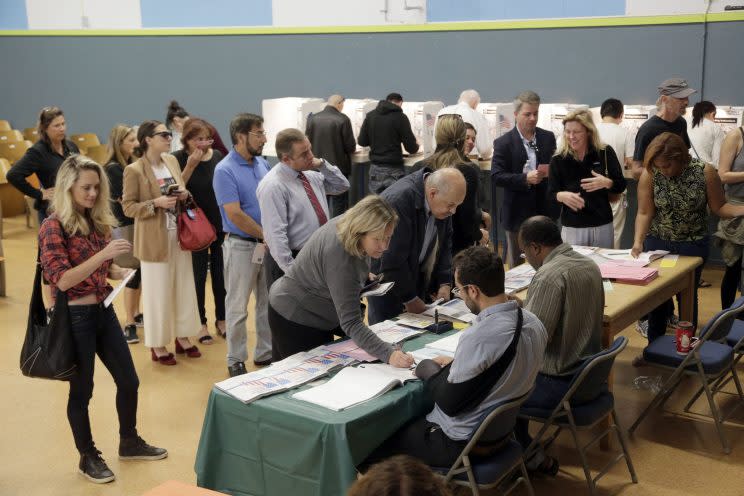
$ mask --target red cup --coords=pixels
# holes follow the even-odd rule
[[[694,333],[692,323],[683,321],[679,321],[676,331],[676,352],[681,355],[687,355],[691,349],[691,344]]]

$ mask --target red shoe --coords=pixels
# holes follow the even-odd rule
[[[158,356],[153,348],[151,348],[151,357],[152,361],[158,362],[162,365],[172,366],[177,364],[177,362],[174,357],[175,356],[171,353],[166,354],[168,355]]]
[[[197,358],[202,356],[200,352],[196,346],[192,346],[186,349],[183,348],[178,339],[175,340],[176,352],[178,354],[183,354],[185,353],[188,357],[193,358]]]

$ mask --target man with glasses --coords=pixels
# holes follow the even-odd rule
[[[256,340],[254,364],[258,366],[271,364],[271,336],[268,320],[268,293],[261,267],[265,249],[259,204],[256,193],[259,183],[269,171],[268,161],[261,156],[266,140],[262,116],[241,112],[230,122],[230,132],[233,148],[215,169],[213,184],[226,236],[223,249],[226,292],[227,356],[228,371],[231,377],[246,373],[245,362],[247,358],[247,306],[251,293],[255,291],[255,322]]]
[[[263,270],[268,288],[290,268],[300,250],[314,232],[331,218],[325,195],[336,195],[346,192],[349,187],[349,182],[339,168],[325,160],[315,158],[309,139],[299,130],[290,128],[279,132],[276,139],[275,146],[280,162],[274,166],[259,185],[257,192],[263,223],[265,239],[268,250],[264,256]]]
[[[594,261],[574,251],[570,245],[563,242],[558,225],[550,218],[543,216],[535,216],[524,221],[519,230],[519,244],[528,263],[537,271],[528,288],[525,309],[537,316],[545,327],[548,337],[543,363],[536,381],[535,389],[524,405],[525,407],[551,409],[555,407],[568,389],[574,371],[585,359],[601,350],[601,344],[604,303],[604,291],[600,270]],[[527,462],[527,468],[554,476],[558,469],[558,461],[546,455],[541,450]],[[532,442],[528,432],[528,421],[519,420],[515,432],[524,449]]]
[[[313,152],[317,157],[323,159],[339,168],[347,179],[351,176],[351,155],[356,151],[356,142],[349,117],[343,113],[345,98],[340,95],[331,95],[323,111],[308,116],[306,128],[306,134],[312,146]],[[327,198],[330,211],[330,217],[334,217],[343,213],[348,209],[348,193],[345,189],[342,193],[332,194]]]
[[[503,198],[500,215],[500,220],[506,232],[506,262],[510,269],[522,263],[517,238],[517,231],[524,220],[535,215],[546,215],[556,219],[559,211],[555,202],[549,199],[547,181],[548,165],[557,146],[554,133],[537,127],[540,97],[532,91],[524,91],[518,95],[514,102],[516,126],[509,132],[498,138],[493,142],[491,204],[492,218],[497,210],[496,199],[496,187],[503,187]]]
[[[426,310],[426,302],[440,299],[449,300],[452,280],[451,264],[452,260],[452,216],[465,197],[467,183],[462,173],[457,168],[443,168],[434,172],[424,167],[396,182],[381,195],[397,212],[399,219],[387,250],[380,259],[373,259],[371,269],[374,274],[384,274],[384,279],[395,283],[385,295],[368,298],[368,321],[372,324],[395,317],[404,311],[419,314]]]

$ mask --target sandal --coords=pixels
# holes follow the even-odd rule
[[[209,334],[207,326],[203,325],[200,330],[197,338],[199,343],[206,345],[214,344],[214,340],[210,334]]]
[[[222,329],[218,324],[218,322],[223,322],[224,324],[224,321],[215,321],[215,327],[218,335],[223,338],[226,338],[226,330]]]
[[[701,288],[707,288],[712,286],[713,285],[709,282],[702,279],[699,280],[698,287]]]

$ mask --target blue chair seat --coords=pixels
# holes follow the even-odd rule
[[[475,478],[478,484],[485,485],[498,481],[504,474],[518,463],[522,454],[522,450],[521,445],[512,439],[503,447],[499,451],[488,457],[481,457],[474,455],[470,455],[470,460]],[[453,480],[468,481],[467,473],[463,472],[454,476]],[[445,475],[449,472],[449,467],[445,468],[439,467],[430,467],[436,472]]]
[[[685,355],[679,355],[676,351],[675,336],[670,335],[666,335],[656,339],[647,346],[643,352],[643,356],[646,361],[669,367],[676,367],[680,365],[685,358]],[[716,342],[705,341],[700,349],[700,356],[705,373],[709,375],[715,375],[724,371],[730,364],[733,359],[733,351],[731,347],[725,344],[721,344]],[[684,369],[688,371],[695,371],[698,369],[693,362]]]
[[[726,338],[727,344],[732,347],[736,346],[740,340],[744,337],[744,321],[737,319],[733,321],[732,327],[729,333]]]
[[[588,402],[576,405],[571,404],[571,410],[574,417],[575,424],[580,427],[590,425],[609,414],[614,405],[614,397],[612,393],[604,391],[596,398]],[[522,406],[520,410],[520,414],[535,418],[548,419],[552,413],[553,409],[546,409]],[[555,424],[560,425],[568,425],[567,417],[565,416],[556,418]]]

